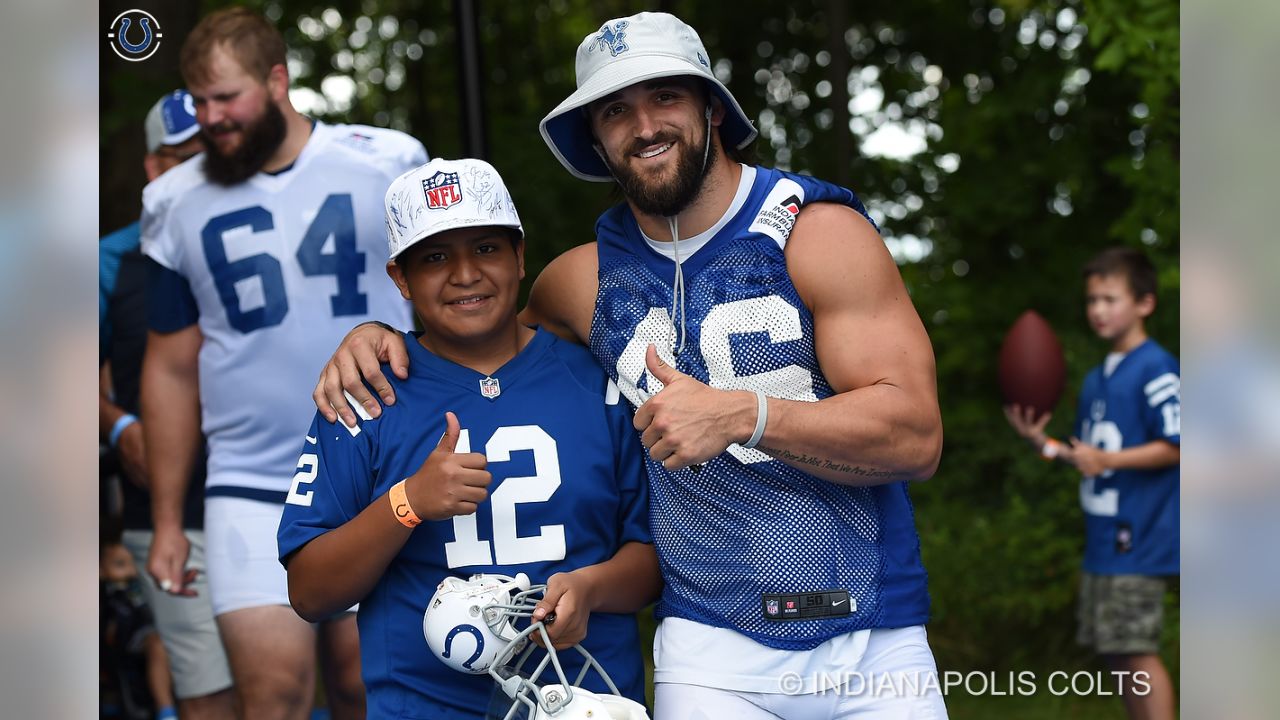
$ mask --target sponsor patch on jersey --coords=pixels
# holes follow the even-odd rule
[[[797,183],[787,178],[779,181],[769,193],[748,230],[764,234],[772,238],[780,247],[785,245],[804,200],[804,189]]]
[[[338,143],[352,148],[367,154],[373,154],[376,150],[373,137],[370,135],[358,132],[352,132],[337,139]]]
[[[847,590],[828,590],[819,592],[788,594],[762,594],[762,606],[765,619],[773,621],[802,620],[812,620],[829,618],[844,617],[856,612],[856,600],[852,598]]]
[[[422,181],[427,207],[433,210],[444,210],[462,201],[462,196],[458,173],[441,171]]]

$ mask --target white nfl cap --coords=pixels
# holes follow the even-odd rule
[[[162,146],[179,145],[192,137],[200,130],[196,118],[193,97],[185,90],[176,90],[161,98],[151,109],[146,116],[145,125],[147,152],[154,153]]]
[[[608,182],[614,178],[594,148],[589,125],[581,109],[593,101],[638,82],[661,77],[693,76],[705,79],[727,110],[719,135],[726,145],[741,148],[753,141],[758,133],[730,92],[712,73],[706,51],[696,30],[671,14],[643,12],[624,18],[610,20],[583,40],[577,51],[575,65],[578,88],[540,122],[540,132],[553,153],[572,174],[586,180]]]
[[[514,229],[523,236],[523,229],[513,201],[500,175],[489,163],[475,159],[446,160],[434,159],[401,175],[392,182],[385,196],[386,222],[389,258],[393,260],[405,250],[424,238],[454,229],[481,226],[498,226]]]

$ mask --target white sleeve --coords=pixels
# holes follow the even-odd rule
[[[163,177],[147,185],[143,192],[143,209],[140,224],[140,234],[141,250],[144,254],[170,270],[179,271],[182,257],[181,246],[175,234],[170,214],[174,199],[169,183],[162,183]]]

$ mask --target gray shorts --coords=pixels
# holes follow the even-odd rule
[[[1163,622],[1163,604],[1167,583],[1164,577],[1133,575],[1098,575],[1082,572],[1079,596],[1077,643],[1092,648],[1099,654],[1158,654]]]
[[[160,590],[146,570],[146,562],[153,536],[151,530],[125,530],[122,541],[133,557],[139,571],[146,600],[154,615],[156,628],[166,649],[177,698],[185,700],[205,696],[231,687],[232,680],[227,660],[213,615],[204,558],[204,533],[197,530],[184,531],[191,545],[188,567],[200,570],[192,586],[197,591],[197,597],[176,596]]]

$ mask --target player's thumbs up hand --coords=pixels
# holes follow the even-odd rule
[[[662,359],[658,353],[655,346],[651,344],[647,347],[645,359],[647,368],[651,376],[661,382],[664,386],[669,385],[678,379],[688,377],[681,373]]]
[[[491,481],[491,475],[487,470],[487,458],[481,453],[456,453],[462,431],[455,413],[446,412],[446,430],[438,444],[420,468],[406,481],[406,494],[412,507],[423,520],[442,520],[458,515],[474,514],[477,507],[487,496],[487,487]]]
[[[661,382],[664,387],[644,403],[635,413],[633,426],[642,433],[641,440],[652,458],[670,471],[702,463],[722,453],[734,442],[744,442],[752,436],[757,408],[756,396],[752,392],[717,390],[677,370],[659,356],[654,345],[649,345],[646,354],[646,365],[651,379]]]

